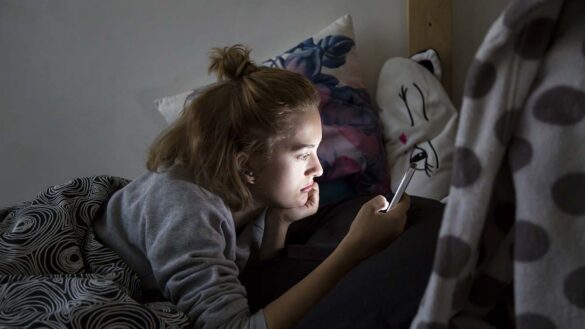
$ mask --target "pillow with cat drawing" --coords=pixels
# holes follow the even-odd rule
[[[390,169],[392,191],[396,190],[402,176],[412,162],[416,164],[416,171],[406,191],[409,194],[443,201],[448,195],[451,177],[455,137],[457,126],[458,114],[437,77],[437,63],[433,64],[435,74],[425,66],[421,65],[417,58],[404,58],[396,57],[386,61],[380,72],[377,90],[377,100],[383,125],[387,162]]]

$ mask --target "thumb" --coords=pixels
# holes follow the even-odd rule
[[[388,202],[386,198],[382,195],[377,195],[377,196],[368,201],[367,204],[370,209],[375,212],[378,212],[387,208],[388,204]]]

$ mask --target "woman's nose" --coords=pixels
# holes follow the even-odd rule
[[[311,175],[315,177],[320,177],[323,173],[323,169],[319,159],[317,156],[314,156],[312,165],[308,173],[308,175]]]

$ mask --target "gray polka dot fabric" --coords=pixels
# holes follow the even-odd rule
[[[458,127],[449,202],[446,207],[440,232],[431,277],[411,329],[434,328],[583,328],[585,323],[585,0],[514,0],[494,23],[477,52],[468,72]]]

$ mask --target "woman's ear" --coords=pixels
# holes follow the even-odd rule
[[[254,177],[254,173],[250,168],[249,158],[248,154],[247,154],[243,152],[239,152],[236,156],[236,161],[238,166],[238,170],[242,175],[247,184],[254,184],[255,179]]]

